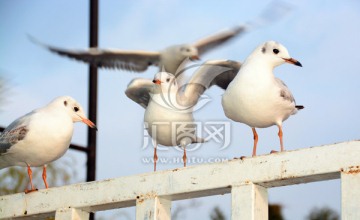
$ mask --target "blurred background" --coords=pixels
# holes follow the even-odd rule
[[[298,103],[306,108],[288,119],[283,126],[285,150],[292,150],[358,139],[360,135],[360,85],[360,73],[358,65],[360,46],[360,2],[355,0],[336,1],[314,0],[283,2],[287,7],[280,19],[259,28],[251,30],[221,47],[201,57],[202,61],[210,59],[229,59],[243,61],[259,43],[270,40],[278,41],[287,47],[291,56],[303,63],[302,69],[291,65],[283,65],[275,69],[275,75],[283,80],[292,91]],[[26,35],[30,34],[45,43],[64,48],[85,50],[88,46],[89,22],[89,1],[54,0],[40,1],[1,0],[0,8],[0,126],[5,127],[15,119],[32,110],[45,105],[57,96],[70,95],[79,101],[88,113],[88,65],[58,56],[31,42]],[[272,1],[167,1],[163,0],[149,1],[99,1],[99,48],[157,51],[174,44],[191,43],[208,35],[256,19]],[[148,136],[144,134],[143,121],[144,109],[126,97],[124,93],[128,83],[135,77],[152,78],[159,68],[151,66],[145,73],[141,74],[118,70],[99,69],[98,117],[97,180],[138,174],[152,171],[153,148],[147,144]],[[340,180],[328,181],[269,189],[269,203],[280,205],[285,219],[310,219],[310,212],[324,209],[340,213]],[[221,151],[219,144],[212,141],[193,151],[188,151],[188,157],[198,158],[198,162],[187,164],[193,166],[221,159],[230,159],[244,155],[251,155],[253,142],[251,129],[243,124],[231,122],[230,145]],[[173,214],[178,219],[210,219],[217,209],[225,219],[230,219],[231,195],[225,195],[174,202]],[[65,156],[52,165],[60,172],[51,172],[55,179],[50,186],[58,186],[85,181],[86,158],[83,153],[69,150]],[[195,113],[195,119],[201,122],[212,121],[229,122],[223,112],[221,105],[222,90],[214,87],[206,92],[212,100]],[[258,154],[266,154],[279,146],[276,126],[259,130]],[[96,214],[97,219],[135,219],[135,208],[128,208]],[[25,168],[0,169],[0,189],[8,189],[10,185],[20,182],[27,183],[27,176],[13,180],[10,171],[15,172]],[[86,126],[79,123],[75,125],[73,143],[86,146]],[[160,158],[182,158],[182,152],[173,148],[157,151]],[[171,162],[158,163],[158,171],[182,167],[182,162]],[[42,188],[41,176],[37,175],[37,187]],[[26,185],[17,187],[19,193]]]

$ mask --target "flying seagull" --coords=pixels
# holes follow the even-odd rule
[[[224,44],[235,37],[240,35],[246,31],[246,25],[237,26],[203,38],[193,43],[176,45],[169,46],[159,51],[125,50],[91,48],[84,50],[65,49],[44,44],[29,35],[29,39],[33,42],[44,47],[52,52],[75,59],[76,60],[92,64],[98,67],[126,70],[136,72],[143,72],[147,70],[149,66],[158,66],[160,70],[164,70],[169,73],[175,74],[177,70],[185,64],[187,60],[198,60],[201,55]]]

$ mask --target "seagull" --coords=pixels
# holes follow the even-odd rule
[[[28,174],[31,186],[31,190],[25,190],[25,194],[36,190],[32,182],[32,173],[31,166],[38,167],[43,165],[43,170],[42,177],[46,188],[48,188],[48,184],[46,180],[46,165],[54,161],[63,156],[69,147],[73,132],[73,123],[81,121],[90,127],[97,129],[94,123],[87,119],[80,104],[74,98],[67,96],[61,96],[52,101],[44,107],[36,109],[29,113],[17,119],[8,126],[0,135],[0,169],[12,166],[22,166],[27,167]]]
[[[180,87],[175,76],[166,72],[160,72],[155,75],[153,80],[141,78],[133,79],[128,86],[125,93],[130,99],[139,104],[145,109],[144,120],[147,130],[153,141],[154,145],[154,171],[156,171],[157,153],[157,145],[160,144],[166,146],[178,146],[182,147],[184,151],[183,156],[184,167],[186,167],[186,146],[195,143],[203,143],[205,139],[196,136],[196,124],[194,121],[193,113],[195,105],[198,104],[200,97],[204,91],[214,85],[225,88],[235,76],[241,65],[239,62],[224,60],[213,60],[201,65],[197,71],[192,75],[188,83]]]
[[[177,70],[189,60],[199,60],[199,56],[221,45],[246,31],[246,25],[240,25],[203,38],[193,43],[187,44],[174,45],[167,47],[162,50],[158,51],[128,50],[109,49],[91,48],[87,50],[80,50],[64,49],[44,44],[40,42],[33,37],[29,35],[30,40],[46,48],[52,52],[75,59],[76,60],[92,64],[98,67],[102,67],[114,69],[119,69],[137,72],[143,72],[147,70],[148,66],[159,66],[159,70],[165,69],[166,72],[175,74]]]
[[[289,116],[297,113],[297,111],[304,108],[304,106],[296,105],[293,95],[284,82],[274,76],[273,71],[274,68],[284,63],[289,63],[298,66],[302,66],[300,62],[290,57],[287,49],[279,43],[272,41],[268,41],[258,46],[243,63],[238,73],[228,86],[222,98],[222,104],[225,115],[234,121],[246,124],[252,128],[254,139],[254,143],[252,156],[256,156],[256,150],[258,139],[256,128],[265,128],[273,125],[277,125],[279,130],[278,134],[280,141],[281,152],[284,150],[283,143],[283,137],[282,124]]]

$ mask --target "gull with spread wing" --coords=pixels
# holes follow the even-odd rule
[[[196,135],[196,126],[193,115],[194,108],[203,92],[213,85],[217,85],[225,89],[232,79],[234,78],[240,67],[240,62],[222,60],[209,61],[202,65],[192,76],[187,84],[179,88],[177,80],[175,76],[166,72],[160,72],[156,74],[153,80],[141,78],[134,79],[129,84],[125,92],[128,97],[145,108],[144,121],[147,126],[147,131],[152,138],[154,143],[154,171],[156,170],[157,154],[157,144],[168,146],[181,146],[184,151],[183,157],[184,167],[186,166],[186,146],[195,143],[201,143],[205,140]],[[183,128],[186,132],[176,132],[174,124],[175,122],[178,128]]]
[[[198,60],[201,55],[223,44],[233,38],[240,35],[246,31],[246,25],[241,26],[237,26],[228,30],[225,30],[201,39],[194,43],[169,46],[159,51],[126,50],[91,48],[87,50],[78,50],[64,49],[52,46],[46,45],[29,36],[32,41],[46,48],[51,51],[60,55],[69,57],[79,61],[81,61],[92,64],[98,67],[120,69],[137,72],[142,72],[147,70],[148,66],[159,66],[159,70],[164,70],[169,73],[175,74],[177,70],[181,69],[187,60]]]
[[[59,55],[66,56],[73,59],[91,64],[98,67],[126,70],[136,72],[143,72],[147,70],[149,66],[158,66],[160,71],[164,70],[169,73],[174,74],[178,71],[181,71],[188,60],[196,60],[204,54],[245,33],[260,27],[267,26],[283,18],[292,9],[291,5],[281,1],[273,1],[256,17],[245,23],[237,25],[209,36],[203,38],[195,42],[186,44],[174,45],[167,47],[162,50],[158,51],[128,50],[112,49],[91,48],[84,50],[65,49],[44,44],[29,35],[29,37],[32,41]]]

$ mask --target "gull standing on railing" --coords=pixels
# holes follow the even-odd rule
[[[225,89],[232,79],[234,78],[240,67],[240,63],[238,62],[224,60],[208,61],[200,67],[192,76],[188,83],[179,88],[178,82],[174,75],[164,72],[160,72],[156,74],[153,80],[141,78],[136,78],[130,82],[125,92],[128,97],[145,108],[144,121],[149,134],[152,138],[154,143],[154,171],[156,171],[157,153],[157,144],[168,146],[181,146],[184,151],[183,157],[184,167],[186,166],[186,145],[205,142],[203,138],[199,138],[196,134],[196,127],[193,116],[194,107],[199,101],[200,96],[204,93],[204,91],[213,85],[217,85]],[[177,126],[183,128],[187,132],[178,132],[172,123],[177,123]]]
[[[244,123],[251,127],[254,135],[254,143],[252,156],[256,156],[256,149],[258,140],[258,136],[255,128],[265,128],[273,125],[277,125],[279,129],[278,135],[280,140],[280,150],[284,151],[283,141],[282,123],[291,115],[296,114],[298,110],[305,108],[300,105],[296,105],[293,95],[284,82],[274,76],[273,71],[274,68],[284,63],[289,63],[302,67],[300,62],[290,57],[287,49],[282,45],[273,41],[269,41],[258,46],[243,63],[239,72],[229,85],[224,94],[222,100],[222,105],[226,116],[234,121]]]
[[[73,123],[81,121],[93,128],[97,129],[94,123],[89,120],[85,115],[82,108],[78,102],[71,97],[67,96],[62,96],[55,99],[44,107],[35,110],[17,119],[8,126],[0,135],[0,169],[12,166],[22,166],[27,167],[31,188],[30,190],[25,190],[25,192],[31,192],[36,190],[32,182],[32,173],[31,166],[43,166],[43,172],[42,176],[46,189],[48,185],[46,178],[46,165],[54,161],[63,156],[69,147],[73,132]]]

